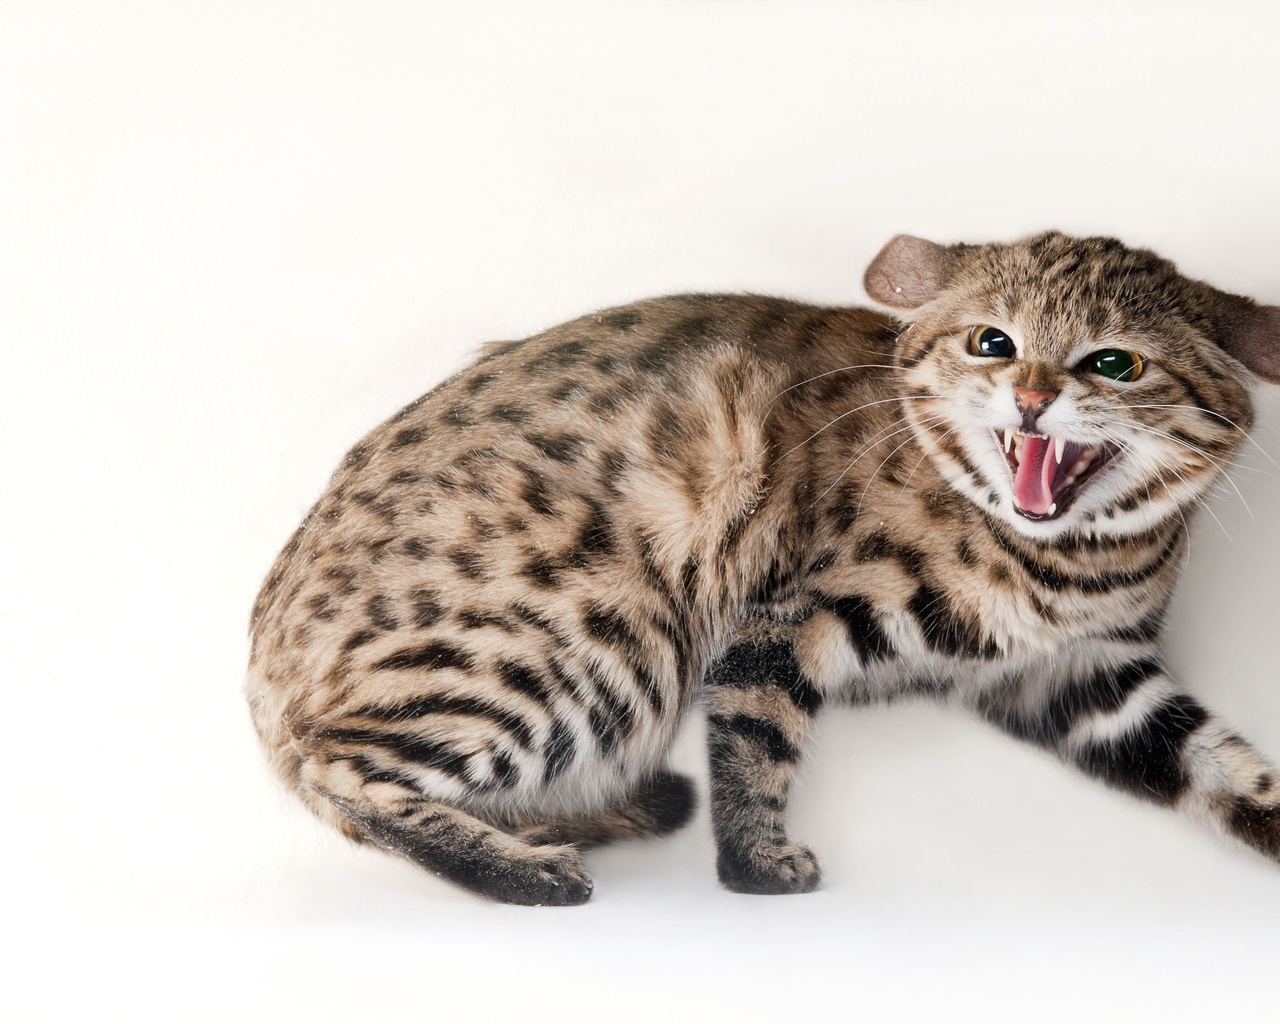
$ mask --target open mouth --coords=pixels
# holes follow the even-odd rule
[[[1086,444],[1044,434],[1029,434],[1014,429],[994,433],[1012,471],[1014,507],[1019,514],[1031,520],[1049,520],[1060,516],[1070,505],[1086,482],[1114,457],[1116,449],[1107,444]]]

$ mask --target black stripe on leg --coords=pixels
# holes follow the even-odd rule
[[[746,690],[772,683],[782,690],[796,707],[811,716],[820,709],[823,699],[818,690],[803,677],[791,644],[784,641],[756,644],[749,641],[733,645],[710,670],[708,685],[731,687],[735,689]]]
[[[1182,753],[1187,737],[1207,720],[1208,712],[1189,696],[1177,695],[1155,708],[1146,719],[1131,731],[1113,740],[1088,746],[1075,756],[1082,769],[1112,785],[1165,804],[1173,802],[1185,788],[1188,781],[1182,762]]]
[[[793,763],[799,761],[799,753],[775,723],[743,714],[730,716],[712,715],[709,720],[713,728],[738,736],[762,748],[771,761]]]
[[[850,641],[862,661],[887,660],[895,655],[895,648],[880,626],[870,601],[859,595],[849,595],[827,601],[825,606],[844,621]]]
[[[1148,680],[1163,673],[1163,668],[1153,659],[1144,659],[1115,669],[1099,671],[1082,680],[1073,682],[1056,693],[1046,704],[1036,720],[1013,722],[1010,727],[1020,738],[1051,746],[1060,741],[1079,719],[1090,714],[1115,712],[1133,691]]]

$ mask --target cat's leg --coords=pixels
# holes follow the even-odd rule
[[[808,892],[818,887],[821,869],[810,850],[787,839],[784,822],[787,798],[813,718],[822,700],[817,690],[800,675],[788,629],[761,621],[746,624],[735,642],[709,674],[705,692],[708,714],[712,821],[718,851],[717,870],[723,886],[737,892],[767,894]]]
[[[595,815],[559,818],[535,822],[513,829],[513,835],[531,844],[571,844],[580,849],[588,849],[621,839],[659,837],[675,831],[689,822],[696,804],[695,790],[691,780],[682,775],[661,772],[642,784],[622,803]]]
[[[1172,806],[1280,860],[1280,774],[1244,739],[1175,684],[1153,655],[1080,673],[1067,682],[1008,693],[983,705],[986,715],[1016,735],[1051,748],[1092,776],[1162,805]]]
[[[337,810],[343,831],[367,840],[477,894],[505,903],[541,906],[565,906],[586,903],[594,887],[577,851],[570,845],[527,842],[464,811],[424,797],[407,779],[397,780],[392,772],[364,772],[348,757],[331,758],[315,754],[302,766],[300,783],[312,794],[320,794],[326,805]]]

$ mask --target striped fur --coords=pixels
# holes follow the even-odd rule
[[[665,770],[666,749],[692,701],[708,706],[712,814],[723,884],[745,892],[804,892],[819,883],[816,858],[785,834],[786,797],[815,713],[827,703],[860,703],[920,692],[958,703],[1112,784],[1191,813],[1280,858],[1280,795],[1274,771],[1243,741],[1167,678],[1157,649],[1161,620],[1187,547],[1186,521],[1238,448],[1251,419],[1246,370],[1273,377],[1270,310],[1181,277],[1168,262],[1110,241],[1046,234],[1014,245],[940,247],[896,239],[869,272],[868,288],[905,318],[759,297],[693,295],[654,300],[585,317],[524,341],[491,346],[477,362],[379,426],[352,450],[269,574],[253,610],[249,697],[255,725],[277,772],[311,809],[353,838],[374,843],[472,890],[509,903],[575,904],[592,893],[578,850],[617,838],[659,835],[684,825],[694,804],[689,782]],[[1019,514],[999,433],[1023,422],[1012,389],[1033,387],[1057,396],[1040,427],[1113,450],[1112,458],[1050,519]],[[1150,369],[1138,382],[1122,384],[1079,369],[1092,349],[1139,348]],[[975,358],[966,341],[975,324],[995,324],[1017,339],[1017,359]]]

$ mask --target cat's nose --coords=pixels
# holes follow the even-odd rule
[[[1023,432],[1034,432],[1037,419],[1047,410],[1059,393],[1053,391],[1035,390],[1014,385],[1013,390],[1016,405],[1023,418]]]
[[[1049,406],[1057,396],[1058,392],[1033,390],[1024,387],[1014,386],[1013,390],[1016,403],[1019,411],[1025,414],[1029,412],[1038,415],[1046,411]]]

